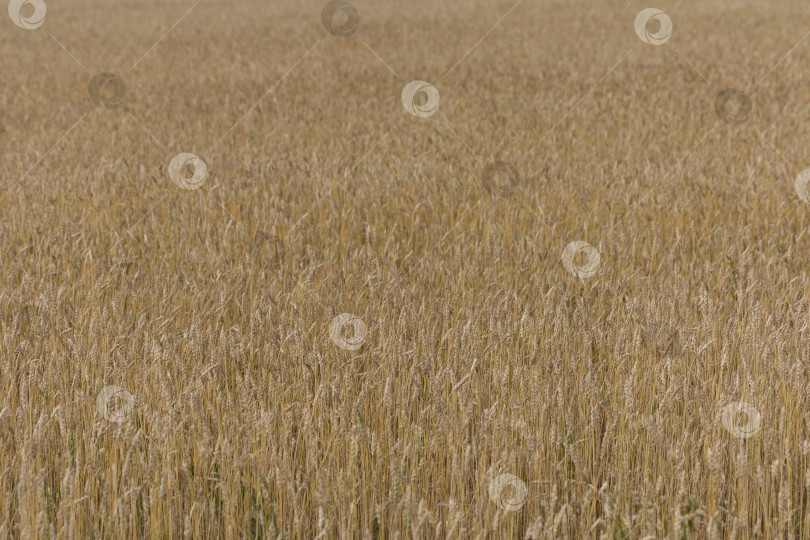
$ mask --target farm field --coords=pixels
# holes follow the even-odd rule
[[[0,32],[0,538],[807,538],[810,534],[810,195],[810,93],[810,4],[796,0],[674,0],[651,3],[628,0],[348,0],[11,0]]]

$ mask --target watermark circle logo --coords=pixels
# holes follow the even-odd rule
[[[656,8],[646,8],[637,14],[634,23],[635,32],[641,40],[648,44],[655,45],[663,45],[670,39],[673,28],[672,20],[666,13]]]
[[[565,248],[562,255],[562,260],[565,267],[568,272],[577,277],[584,278],[589,278],[596,274],[598,268],[600,263],[600,255],[597,249],[586,242],[582,241],[575,241],[568,244]],[[575,259],[580,258],[583,254],[585,258],[584,262],[578,263]]]
[[[797,177],[794,183],[794,188],[796,192],[803,202],[810,204],[810,197],[808,197],[807,186],[810,181],[810,167],[801,172]]]
[[[122,388],[117,386],[106,386],[98,395],[96,399],[96,406],[102,416],[106,419],[112,422],[121,423],[131,415],[134,410],[134,396]]]
[[[50,335],[52,326],[51,318],[44,309],[36,309],[36,321],[34,325],[37,335],[41,338],[46,338]]]
[[[207,165],[200,157],[190,153],[179,153],[171,161],[169,165],[169,174],[172,180],[177,186],[187,190],[195,190],[202,186],[208,174]]]
[[[484,171],[484,178],[487,189],[504,195],[510,193],[517,185],[520,181],[520,177],[517,171],[511,164],[500,161],[495,161],[486,167]]]
[[[362,345],[367,335],[367,328],[363,320],[351,314],[343,313],[333,318],[330,324],[329,331],[331,340],[341,349],[353,351],[358,350]]]
[[[8,13],[13,23],[21,28],[29,30],[33,30],[39,28],[44,22],[46,14],[47,8],[44,0],[10,0],[8,7]],[[23,15],[23,10],[29,11],[33,7],[33,12],[27,15]]]
[[[401,95],[401,100],[405,110],[416,117],[425,118],[429,117],[436,113],[438,109],[440,99],[438,90],[432,84],[419,80],[415,80],[407,84],[404,88]]]
[[[741,401],[729,404],[722,410],[722,423],[726,430],[730,432],[733,436],[741,438],[749,438],[759,433],[761,425],[761,416],[758,410],[754,407],[746,402]]]
[[[36,336],[41,339],[47,338],[51,333],[51,329],[53,325],[49,314],[45,305],[38,303],[36,304],[28,304],[20,311],[20,317],[26,332]]]
[[[528,489],[525,483],[519,478],[511,474],[502,474],[490,480],[489,487],[489,495],[494,504],[503,510],[510,511],[516,511],[521,509],[526,502],[528,494]]]
[[[733,88],[726,88],[719,93],[715,102],[715,109],[718,116],[727,123],[732,124],[741,124],[747,121],[750,116],[753,109],[753,103],[749,96],[743,91]]]
[[[126,99],[127,89],[123,80],[115,74],[103,72],[94,76],[89,85],[88,89],[91,100],[98,106],[111,110],[116,109],[122,105]]]
[[[326,5],[322,11],[321,18],[323,24],[327,31],[336,36],[341,37],[347,37],[353,34],[359,26],[359,14],[355,7],[343,0],[333,0]]]

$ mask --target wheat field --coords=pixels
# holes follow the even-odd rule
[[[349,0],[12,0],[0,27],[0,154],[0,538],[810,538],[810,317],[810,235],[807,67],[810,57],[810,6],[798,0],[673,0],[647,4],[631,0]]]

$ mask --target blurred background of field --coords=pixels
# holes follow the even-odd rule
[[[807,80],[810,45],[810,5],[796,1],[523,1],[453,71],[442,77],[515,4],[507,1],[355,1],[361,27],[351,38],[334,38],[320,25],[321,1],[202,1],[150,51],[194,1],[53,0],[42,28],[24,32],[3,15],[0,25],[0,243],[0,536],[297,538],[570,537],[807,537],[810,526],[808,278],[810,209],[794,192],[793,179],[810,165]],[[430,81],[442,95],[439,113],[422,120],[404,112],[399,92],[412,79]],[[210,174],[201,190],[181,191],[167,176],[168,161],[181,151],[205,158]],[[114,111],[98,108],[88,98],[88,81],[101,70],[119,74],[128,86],[127,103]],[[667,11],[675,25],[665,46],[647,46],[633,33],[634,16],[650,5]],[[761,432],[749,439],[734,438],[719,421],[723,406],[743,399],[762,413]],[[581,281],[569,274],[559,260],[566,243],[588,241],[602,253],[598,275]],[[490,477],[512,473],[528,485],[527,504],[515,512],[502,512],[487,495]],[[329,340],[329,321],[343,311],[363,317],[369,334],[358,352],[341,350]],[[94,407],[97,394],[107,385],[122,386],[136,397],[135,413],[121,425],[105,420]],[[755,108],[746,124],[726,125],[714,112],[715,97],[726,86],[749,92]],[[522,179],[511,193],[493,189],[484,169],[495,160],[512,164]]]

